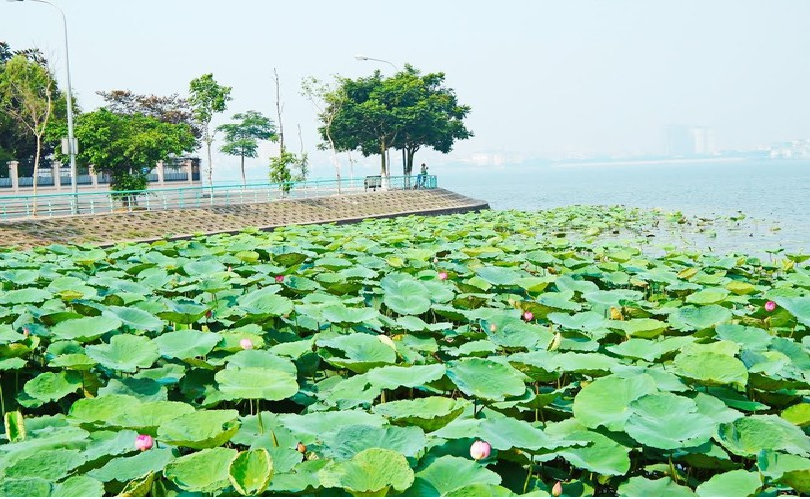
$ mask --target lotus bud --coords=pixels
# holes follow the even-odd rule
[[[232,266],[228,266],[227,269],[228,272],[232,272]]]
[[[253,344],[251,339],[247,338],[244,338],[240,340],[240,347],[244,350],[249,350],[253,348]]]
[[[304,453],[307,451],[307,447],[302,442],[298,442],[296,446],[296,450],[301,453],[303,454]]]
[[[280,283],[284,282],[285,277],[283,276],[285,275],[278,275],[276,276],[275,277],[275,281],[276,283]]]
[[[448,276],[449,275],[445,272],[441,272],[438,274],[438,278],[441,280],[447,280]]]
[[[439,262],[439,261],[438,257],[434,257],[433,262],[435,263],[433,264],[438,264]]]
[[[529,321],[533,320],[534,315],[533,314],[531,311],[525,311],[523,315],[523,317],[525,321]]]
[[[22,332],[23,336],[27,338],[28,337],[30,336],[30,330],[28,327],[24,327],[22,330]]]
[[[391,338],[384,334],[379,334],[378,337],[379,341],[395,350],[396,350],[396,346]]]
[[[549,351],[555,351],[559,349],[561,342],[561,335],[559,331],[554,335],[554,336],[548,348]]]
[[[209,319],[212,317],[212,312],[211,310],[207,310],[205,314],[205,316],[208,320]]]
[[[776,307],[776,303],[772,301],[767,301],[764,306],[765,310],[769,312],[772,312]]]
[[[561,482],[557,481],[553,487],[552,486],[551,494],[552,496],[557,497],[561,496],[563,491],[562,488]]]
[[[473,459],[477,461],[489,457],[491,453],[491,448],[490,444],[484,441],[477,440],[471,445],[470,450],[470,455]]]
[[[135,447],[140,451],[144,451],[148,450],[152,448],[154,443],[152,436],[143,434],[139,434],[135,440]]]
[[[489,326],[490,332],[495,333],[497,330],[497,325],[493,323]]]

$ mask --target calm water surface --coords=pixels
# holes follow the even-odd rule
[[[781,247],[794,251],[810,248],[810,161],[734,161],[722,162],[647,164],[571,165],[534,167],[470,168],[435,168],[440,186],[475,198],[487,200],[493,209],[535,210],[574,204],[621,205],[662,209],[704,216],[729,216],[741,211],[748,216],[741,229],[734,234],[719,234],[715,247],[726,250],[746,250]]]

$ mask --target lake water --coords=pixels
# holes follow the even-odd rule
[[[729,216],[741,211],[747,216],[744,229],[726,237],[718,236],[716,247],[725,250],[751,251],[779,247],[794,251],[810,248],[810,161],[740,161],[718,162],[708,161],[683,163],[580,165],[486,168],[480,167],[432,168],[430,172],[438,175],[440,187],[488,201],[493,209],[535,210],[574,204],[621,205],[664,209],[692,215],[710,216],[714,215]]]

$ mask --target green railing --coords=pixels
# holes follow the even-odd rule
[[[30,195],[0,195],[0,219],[6,220],[71,215],[75,211],[82,215],[93,215],[105,213],[201,208],[209,206],[259,203],[282,199],[315,197],[383,190],[434,189],[438,186],[436,176],[426,175],[382,177],[375,176],[341,179],[311,180],[278,184],[272,183],[223,184],[211,186],[191,186],[172,188],[159,188],[131,191],[105,191],[83,190],[76,193],[61,193]]]

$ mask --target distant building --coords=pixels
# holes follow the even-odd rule
[[[666,145],[667,155],[672,156],[678,156],[713,155],[717,152],[715,140],[714,129],[707,127],[692,127],[681,125],[669,125],[666,129]]]
[[[805,139],[803,140],[797,140],[782,142],[771,146],[769,150],[769,155],[771,159],[810,159],[810,139]]]

